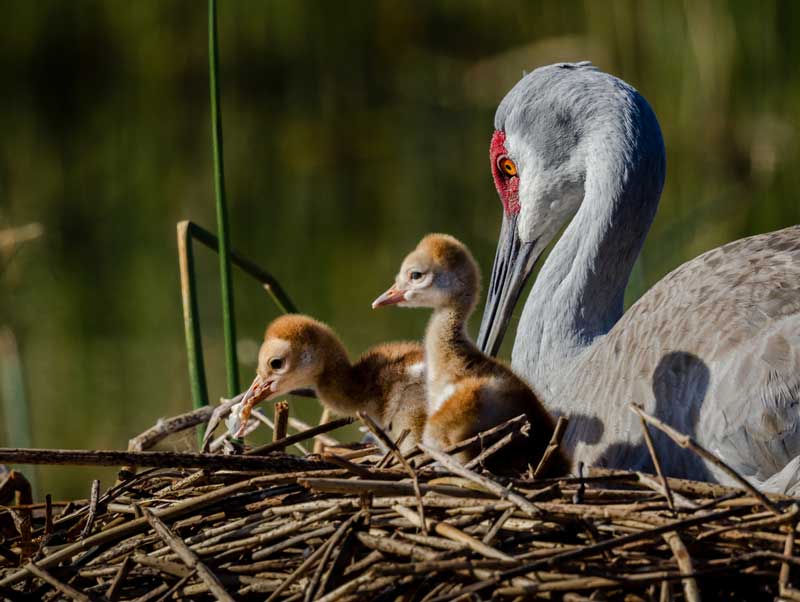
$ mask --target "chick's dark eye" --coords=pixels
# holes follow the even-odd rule
[[[281,358],[274,358],[270,359],[269,364],[270,368],[274,370],[278,370],[282,368],[285,361]]]
[[[423,276],[422,272],[417,271],[414,271],[410,272],[409,276],[411,280],[419,280]]]

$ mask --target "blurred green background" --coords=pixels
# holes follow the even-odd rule
[[[800,4],[793,2],[564,2],[458,0],[437,2],[220,1],[219,14],[221,79],[227,186],[233,245],[275,273],[301,309],[335,326],[354,355],[380,340],[421,337],[425,311],[370,311],[369,302],[390,283],[402,257],[427,231],[447,231],[468,242],[486,273],[490,269],[501,213],[487,165],[494,107],[525,70],[554,61],[587,59],[634,84],[649,100],[661,121],[668,153],[668,175],[661,206],[629,291],[630,301],[680,263],[726,241],[800,222],[798,140],[800,105]],[[33,415],[33,444],[40,447],[124,449],[128,439],[163,417],[190,410],[174,223],[185,218],[215,228],[208,95],[206,3],[199,1],[0,1],[4,24],[0,49],[0,229],[39,221],[45,233],[22,247],[11,262],[0,263],[0,325],[11,327],[18,341]],[[211,399],[225,392],[216,256],[197,246],[201,310]],[[242,382],[250,380],[261,333],[277,311],[257,284],[237,273],[235,287]],[[114,470],[48,468],[39,470],[39,495],[85,496],[95,474],[110,485]],[[308,420],[319,412],[314,400],[298,400],[295,409]]]

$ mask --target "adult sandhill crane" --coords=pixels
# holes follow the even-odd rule
[[[658,121],[645,99],[627,83],[584,62],[547,66],[531,72],[515,85],[498,107],[490,152],[493,177],[504,208],[503,220],[478,342],[483,351],[496,353],[515,304],[537,258],[565,223],[569,223],[539,272],[521,315],[512,354],[512,367],[538,389],[548,409],[571,418],[564,442],[574,462],[646,470],[650,464],[637,417],[628,409],[632,401],[717,454],[757,486],[770,492],[800,489],[800,225],[736,241],[701,255],[668,274],[623,314],[623,293],[657,207],[665,175],[665,152]],[[657,453],[670,475],[730,482],[718,469],[663,437],[655,437]]]

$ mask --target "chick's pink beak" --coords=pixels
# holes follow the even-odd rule
[[[406,300],[405,297],[406,291],[400,289],[395,285],[394,285],[373,301],[372,306],[373,309],[384,306],[395,305]]]
[[[271,390],[272,381],[262,379],[261,375],[257,375],[248,389],[242,399],[242,405],[240,413],[240,417],[241,425],[235,437],[242,437],[251,413],[254,406],[268,396]]]

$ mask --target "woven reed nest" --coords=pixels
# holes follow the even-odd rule
[[[158,460],[132,445],[142,468],[102,493],[96,485],[88,499],[57,505],[16,503],[7,495],[15,473],[4,474],[5,506],[4,540],[0,541],[0,595],[12,600],[240,600],[349,601],[358,600],[427,601],[509,599],[580,600],[800,600],[791,583],[800,570],[793,544],[799,509],[794,499],[741,489],[632,472],[592,469],[581,476],[537,480],[534,469],[518,478],[502,478],[484,471],[481,462],[515,437],[526,435],[522,416],[444,453],[421,449],[402,455],[392,441],[338,448],[324,432],[347,421],[308,429],[242,455],[161,453]],[[322,454],[288,455],[282,448],[316,438],[329,444]],[[483,453],[468,465],[462,465],[450,454],[468,446],[479,446]]]

